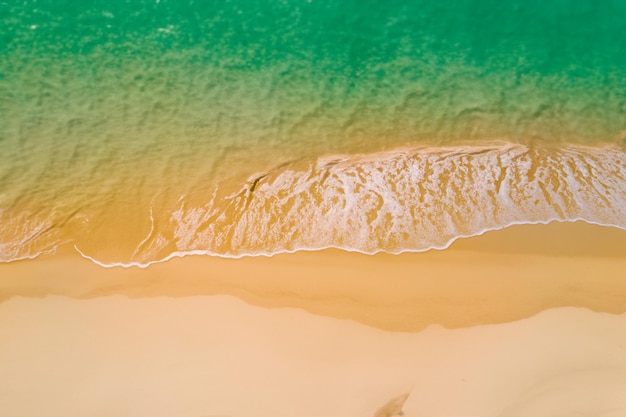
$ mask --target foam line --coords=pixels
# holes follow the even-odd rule
[[[104,267],[144,267],[176,257],[203,255],[236,258],[336,248],[366,254],[416,252],[446,249],[456,240],[519,224],[545,224],[553,221],[566,222],[582,221],[592,224],[626,229],[626,154],[620,147],[550,146],[530,146],[508,143],[497,143],[492,145],[402,149],[378,154],[328,156],[314,160],[279,166],[241,185],[238,191],[219,198],[216,190],[203,200],[202,195],[193,195],[193,201],[183,197],[172,211],[155,212],[153,202],[150,212],[151,230],[134,248],[128,258],[107,262],[78,248],[81,244],[75,240],[75,248],[80,255]]]

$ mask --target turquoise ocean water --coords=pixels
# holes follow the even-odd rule
[[[254,1],[128,0],[96,1],[0,0],[0,259],[4,261],[32,257],[66,243],[103,262],[150,262],[175,254],[195,252],[232,256],[334,246],[365,252],[419,250],[446,246],[452,239],[518,223],[578,219],[626,228],[626,1],[518,1],[464,0],[441,2],[418,0],[390,1]]]

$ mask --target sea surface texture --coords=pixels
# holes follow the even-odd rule
[[[175,255],[198,253],[232,256],[335,247],[372,253],[414,251],[445,247],[454,239],[518,223],[580,220],[626,228],[626,2],[621,0],[539,1],[458,0],[450,3],[421,0],[210,0],[84,0],[0,0],[0,261],[33,257],[66,243],[99,262],[143,265]]]

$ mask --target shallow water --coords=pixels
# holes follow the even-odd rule
[[[577,219],[626,227],[626,3],[619,1],[546,1],[506,2],[465,0],[439,6],[427,1],[358,2],[344,1],[131,1],[89,2],[0,0],[0,247],[1,261],[33,256],[69,241],[87,255],[109,262],[148,262],[176,252],[197,251],[231,256],[333,246],[367,252],[417,250],[445,246],[451,239],[514,223]]]

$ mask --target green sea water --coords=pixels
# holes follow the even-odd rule
[[[178,0],[124,1],[0,0],[0,222],[0,260],[33,256],[67,241],[107,261],[150,261],[177,252],[203,251],[226,256],[336,246],[368,252],[418,250],[443,246],[453,238],[513,223],[580,219],[626,227],[625,143],[626,139],[626,2],[620,0],[592,1],[494,1],[490,0],[426,1],[257,0],[207,1]],[[448,195],[450,189],[477,197],[468,203],[476,217],[460,215],[469,209]],[[532,184],[517,194],[505,195],[506,184]],[[387,162],[376,168],[386,179],[369,170],[371,159]],[[450,165],[445,171],[431,165],[442,158]],[[317,223],[306,224],[295,220],[318,218]],[[408,160],[397,149],[410,150]],[[406,190],[399,192],[396,185],[406,183]]]

